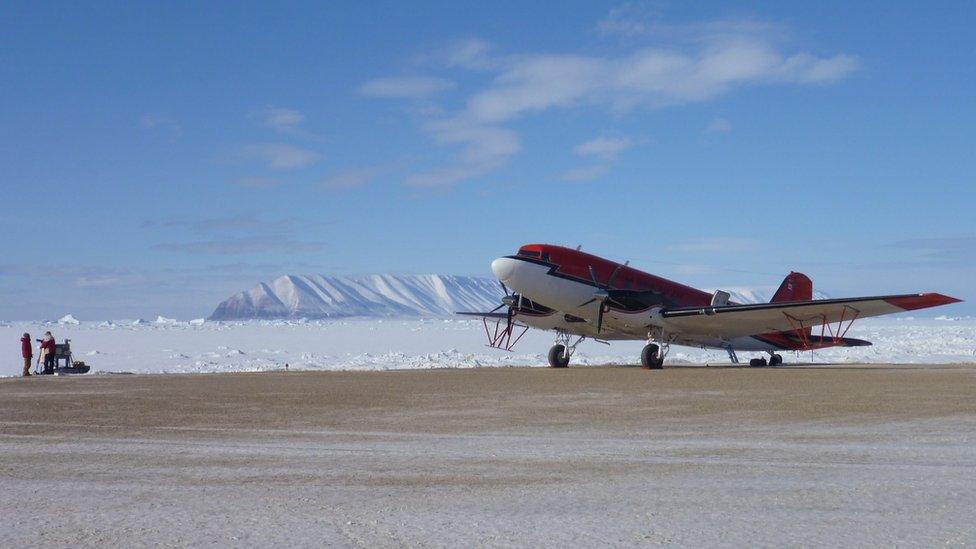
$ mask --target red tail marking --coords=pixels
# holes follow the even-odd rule
[[[804,274],[796,272],[791,272],[784,280],[770,301],[772,303],[794,301],[807,301],[813,299],[813,287],[812,280]]]

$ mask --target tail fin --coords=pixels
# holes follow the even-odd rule
[[[792,272],[786,276],[779,288],[773,296],[770,302],[773,303],[779,302],[812,300],[813,296],[813,287],[812,280],[804,274],[796,272]]]

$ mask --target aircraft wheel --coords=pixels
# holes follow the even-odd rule
[[[562,345],[559,344],[552,346],[548,354],[548,361],[551,368],[564,368],[568,367],[569,359],[568,357],[564,355],[565,347]]]
[[[772,354],[769,360],[769,366],[778,366],[782,364],[783,363],[783,359],[781,355],[777,354]]]
[[[658,345],[653,343],[645,346],[642,351],[641,356],[641,366],[645,369],[663,369],[663,357],[659,357],[659,349]]]
[[[763,367],[767,366],[767,362],[765,358],[755,358],[750,360],[750,366],[753,367]]]

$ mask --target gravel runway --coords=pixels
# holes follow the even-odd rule
[[[501,368],[375,372],[315,372],[172,375],[106,375],[0,380],[0,546],[169,546],[286,544],[385,547],[648,545],[716,546],[849,545],[962,545],[976,543],[976,369],[973,365],[847,365],[769,368],[676,367],[657,372],[625,367]]]

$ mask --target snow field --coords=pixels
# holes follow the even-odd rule
[[[58,341],[70,338],[75,359],[91,364],[93,372],[163,373],[261,371],[289,368],[303,370],[374,370],[495,366],[545,366],[546,354],[553,340],[553,334],[530,329],[512,354],[486,347],[482,321],[449,319],[375,319],[211,322],[198,319],[186,322],[160,317],[155,321],[78,321],[70,322],[0,322],[0,339],[9,343],[9,358],[0,365],[0,376],[20,375],[19,338],[26,331],[35,339],[50,329]],[[847,335],[872,341],[874,346],[849,349],[830,349],[809,353],[784,353],[785,362],[947,363],[976,361],[976,319],[937,319],[895,318],[858,320]],[[609,346],[586,340],[573,358],[573,364],[637,364],[642,342],[616,342]],[[728,361],[725,352],[675,346],[668,357],[667,363],[720,363]],[[740,360],[752,356],[743,352]]]

